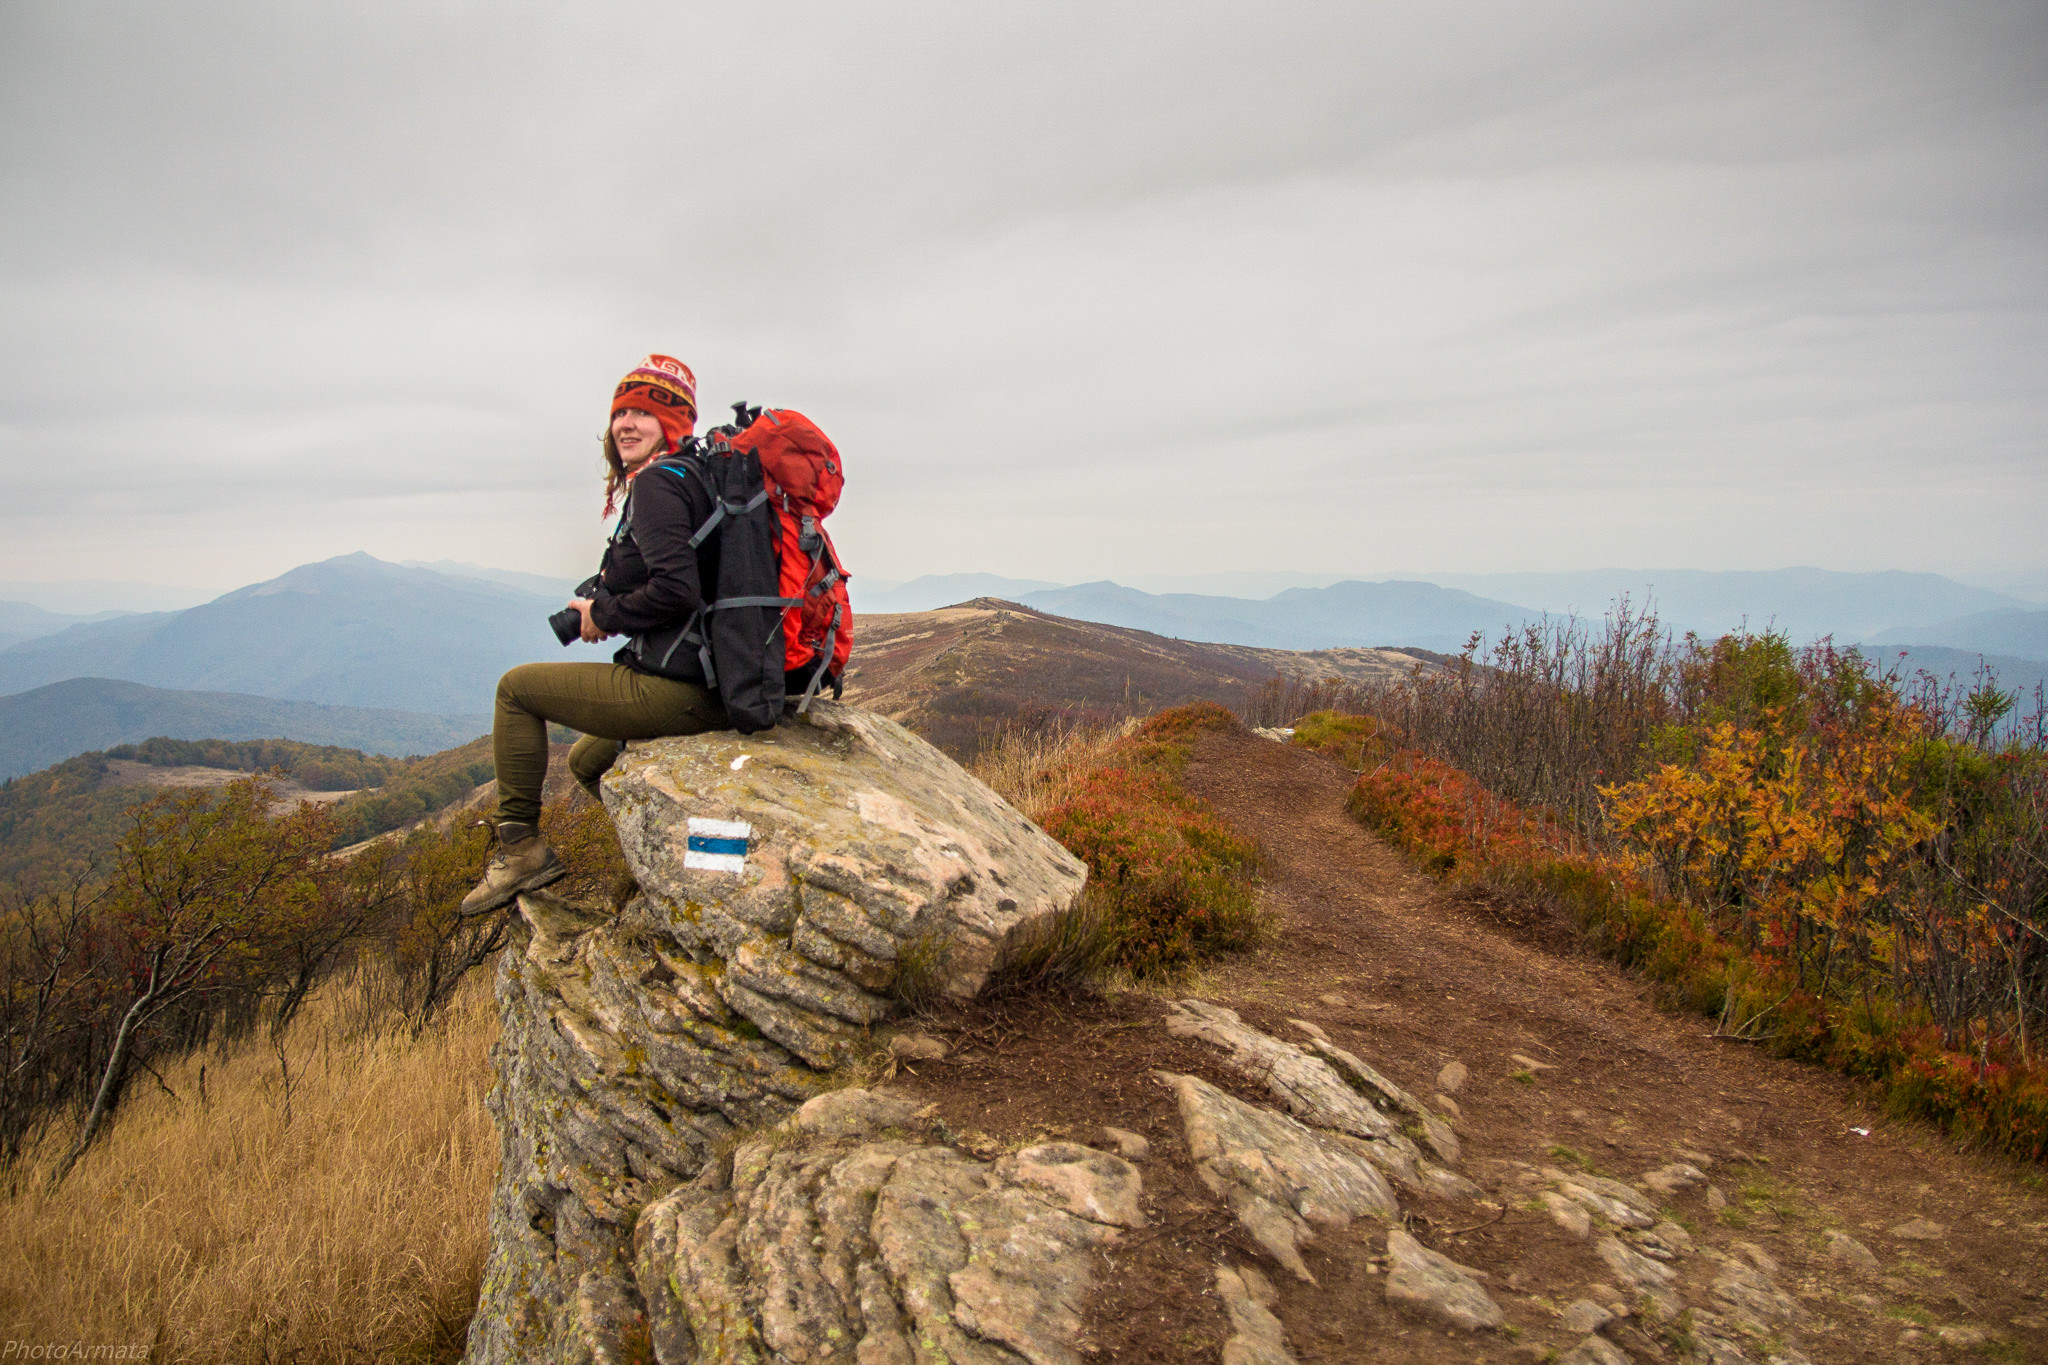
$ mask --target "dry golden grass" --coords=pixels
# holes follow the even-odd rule
[[[1105,763],[1113,747],[1136,730],[1143,720],[1134,717],[1112,727],[1064,726],[1030,731],[1002,730],[987,744],[968,767],[970,772],[1034,821],[1071,795],[1078,781]]]
[[[377,1015],[375,980],[331,981],[285,1036],[289,1096],[267,1034],[174,1064],[163,1073],[172,1096],[146,1075],[137,1082],[111,1129],[53,1196],[43,1182],[61,1132],[18,1171],[0,1206],[0,1332],[22,1342],[151,1343],[150,1361],[305,1362],[455,1360],[475,1302],[486,1249],[488,1202],[497,1164],[495,1132],[483,1106],[497,1026],[488,973],[474,973],[425,1035],[361,1029],[360,1020]]]

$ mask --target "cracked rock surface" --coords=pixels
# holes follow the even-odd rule
[[[1161,1072],[1160,1080],[1173,1090],[1197,1173],[1208,1189],[1228,1203],[1239,1222],[1268,1254],[1302,1281],[1315,1282],[1298,1250],[1319,1228],[1339,1229],[1366,1215],[1392,1221],[1400,1216],[1395,1194],[1374,1164],[1337,1134],[1319,1134],[1283,1114],[1244,1102],[1195,1077]]]
[[[872,1365],[948,1360],[964,1365],[1079,1365],[1080,1308],[1090,1282],[1089,1252],[1120,1237],[1120,1203],[1135,1200],[1140,1176],[1121,1157],[1053,1143],[988,1164],[941,1145],[885,1135],[816,1136],[797,1124],[798,1138],[776,1131],[741,1143],[730,1157],[648,1207],[635,1229],[633,1278],[646,1303],[651,1352],[659,1365],[721,1365],[725,1362],[835,1362]],[[1043,1179],[1049,1169],[1067,1173],[1054,1185]]]
[[[1423,1159],[1417,1144],[1402,1132],[1396,1113],[1419,1126],[1434,1149],[1448,1161],[1456,1161],[1459,1147],[1449,1127],[1391,1081],[1349,1053],[1323,1039],[1311,1039],[1313,1051],[1273,1037],[1244,1023],[1236,1011],[1192,998],[1170,1005],[1166,1023],[1169,1033],[1206,1042],[1220,1050],[1225,1067],[1263,1088],[1303,1124],[1358,1138],[1355,1148],[1404,1189],[1456,1197],[1475,1197],[1478,1189],[1454,1174]]]

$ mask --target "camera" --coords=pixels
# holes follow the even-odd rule
[[[581,637],[581,615],[575,607],[570,606],[548,616],[547,620],[559,642],[565,647],[575,644]],[[598,576],[594,575],[585,580],[575,588],[572,596],[579,598],[593,598],[600,581]]]

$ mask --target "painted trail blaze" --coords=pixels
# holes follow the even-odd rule
[[[684,860],[684,867],[737,873],[744,871],[751,829],[747,822],[690,817],[687,824],[687,843]]]

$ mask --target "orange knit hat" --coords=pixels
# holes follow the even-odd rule
[[[637,409],[649,412],[658,419],[671,450],[679,448],[683,439],[692,433],[696,418],[696,381],[689,368],[673,357],[651,353],[616,386],[610,415],[614,417],[622,410]]]

